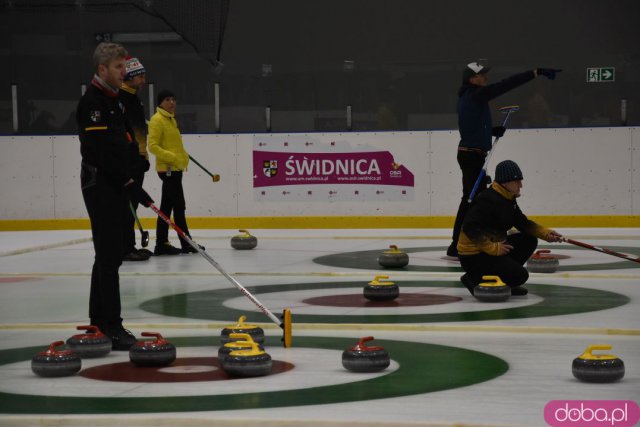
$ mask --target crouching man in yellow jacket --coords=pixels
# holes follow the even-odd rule
[[[520,209],[516,200],[521,194],[523,176],[519,166],[511,160],[506,160],[497,164],[495,172],[495,180],[489,189],[483,191],[476,197],[464,218],[457,249],[461,265],[465,273],[460,280],[473,296],[475,285],[480,283],[485,275],[499,276],[511,289],[511,295],[524,296],[529,291],[523,286],[529,277],[528,270],[523,266],[535,250],[540,238],[549,242],[559,242],[564,237],[556,231],[545,227],[529,219]],[[520,232],[509,234],[508,232],[513,226]]]
[[[175,94],[167,90],[161,90],[157,98],[157,110],[148,123],[148,149],[156,158],[156,168],[158,175],[162,181],[162,190],[160,210],[169,217],[173,214],[175,224],[179,227],[190,237],[185,215],[186,205],[182,183],[183,172],[187,170],[189,162],[189,155],[184,149],[180,132],[175,118],[176,104]],[[176,255],[182,253],[193,253],[197,252],[188,242],[180,238],[181,249],[172,246],[168,239],[168,225],[158,217],[156,228],[156,243],[154,255]]]

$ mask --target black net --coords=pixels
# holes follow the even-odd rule
[[[142,0],[120,1],[90,0],[18,0],[5,2],[4,6],[16,10],[24,9],[32,14],[45,14],[56,10],[73,8],[78,12],[82,10],[95,11],[116,16],[126,10],[134,8],[161,20],[176,33],[182,37],[200,56],[219,70],[222,66],[220,57],[228,13],[230,0]],[[110,38],[107,32],[105,39]]]

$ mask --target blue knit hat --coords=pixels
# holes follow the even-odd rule
[[[503,183],[516,180],[522,180],[523,176],[520,168],[514,161],[510,160],[506,160],[497,164],[495,171],[495,181],[499,183]]]

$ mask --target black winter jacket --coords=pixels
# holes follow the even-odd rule
[[[535,76],[533,71],[528,71],[507,78],[499,82],[484,86],[477,86],[470,83],[464,83],[459,90],[457,108],[459,130],[461,136],[460,147],[480,149],[488,152],[492,146],[492,120],[488,102],[501,95],[532,80]]]
[[[499,184],[494,182],[491,187],[478,195],[463,220],[462,229],[457,248],[460,255],[473,255],[482,252],[492,255],[498,255],[498,243],[506,240],[508,231],[514,227],[522,232],[542,239],[546,239],[550,230],[529,219],[520,209],[513,194]]]
[[[129,167],[129,139],[125,122],[123,107],[117,96],[112,96],[92,82],[79,102],[76,112],[82,160],[85,165],[95,170],[93,174],[98,184],[103,183],[116,187],[118,191],[124,191],[124,187],[131,177]]]

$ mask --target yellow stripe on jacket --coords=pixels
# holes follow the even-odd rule
[[[156,112],[152,117],[148,125],[148,150],[156,156],[156,170],[159,172],[166,172],[169,168],[173,171],[186,171],[189,161],[189,155],[184,149],[180,132],[174,115],[157,106]]]

